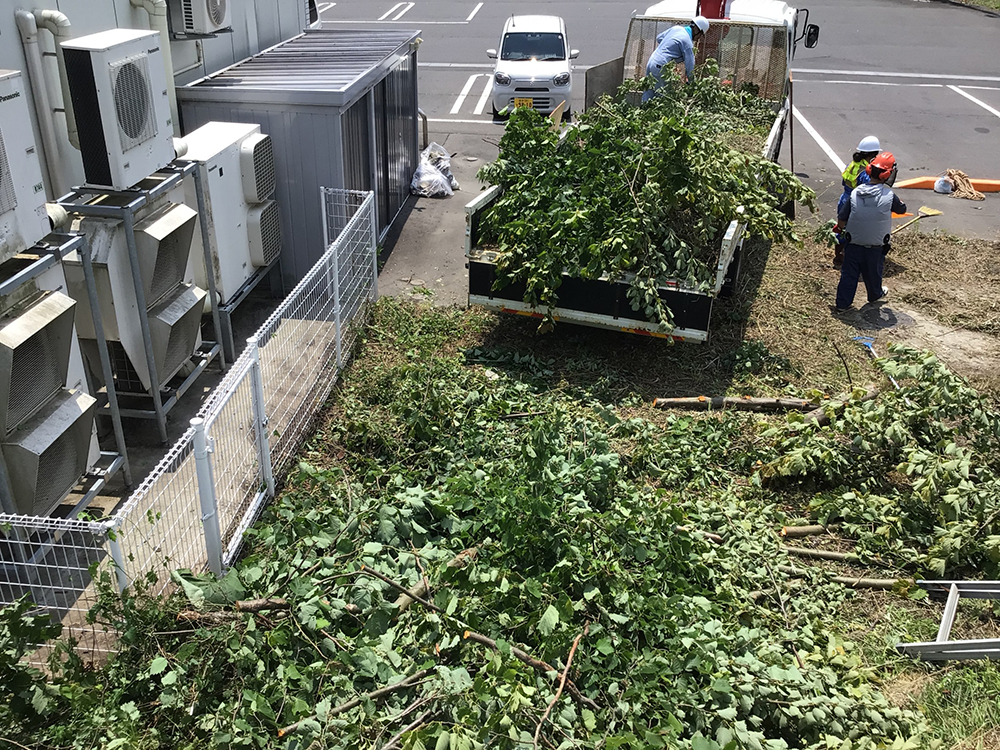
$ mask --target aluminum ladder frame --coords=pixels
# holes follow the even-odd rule
[[[936,639],[931,642],[897,644],[896,649],[901,653],[928,661],[949,661],[986,659],[1000,660],[1000,639],[949,640],[959,601],[962,596],[968,599],[1000,599],[1000,581],[928,581],[920,580],[916,583],[931,595],[938,597],[946,595],[946,602]]]

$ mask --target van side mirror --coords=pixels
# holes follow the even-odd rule
[[[820,29],[818,25],[814,24],[809,24],[806,29],[805,48],[813,48],[817,46],[820,34]]]
[[[575,59],[579,57],[580,51],[575,49],[574,49],[570,51],[569,59]]]
[[[498,57],[498,53],[496,49],[487,49],[486,51],[487,57],[492,58],[490,59],[495,59]]]

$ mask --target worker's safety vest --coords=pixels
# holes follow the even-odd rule
[[[843,181],[852,190],[858,186],[857,180],[860,172],[868,166],[868,161],[852,161],[842,174]]]
[[[888,244],[892,226],[892,204],[894,196],[893,191],[886,185],[880,184],[864,184],[854,189],[850,195],[851,209],[846,228],[849,243],[864,246],[882,246]]]

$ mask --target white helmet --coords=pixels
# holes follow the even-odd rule
[[[694,18],[693,21],[694,25],[703,33],[707,33],[710,26],[708,19],[703,16],[699,15]]]
[[[875,152],[882,151],[879,140],[875,135],[870,135],[863,138],[860,142],[857,148],[857,151],[862,153],[869,152]]]

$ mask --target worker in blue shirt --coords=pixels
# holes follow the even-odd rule
[[[865,168],[878,154],[881,150],[879,139],[873,135],[869,135],[861,140],[851,162],[845,169],[842,175],[843,192],[838,202],[837,212],[838,216],[850,200],[851,192],[858,186],[870,182]],[[843,261],[844,247],[846,242],[842,234],[843,226],[839,221],[834,229],[834,233],[840,236],[840,241],[835,248],[833,264],[834,268],[840,268]],[[893,181],[889,179],[888,183],[891,187]]]
[[[849,200],[838,214],[839,223],[843,226],[847,241],[836,298],[836,313],[844,313],[850,309],[856,292],[859,277],[864,280],[869,305],[888,296],[888,290],[883,284],[884,258],[889,249],[892,229],[892,213],[905,213],[907,207],[894,193],[887,184],[896,174],[896,160],[890,152],[881,152],[864,168],[871,182],[857,186],[851,193]]]
[[[685,68],[685,81],[689,81],[692,75],[694,66],[694,41],[704,35],[709,29],[710,23],[704,16],[696,16],[691,26],[674,26],[659,34],[656,39],[658,45],[647,62],[646,75],[657,78],[657,83],[654,89],[644,92],[643,103],[655,96],[655,91],[663,85],[662,71],[667,65],[683,63]]]

